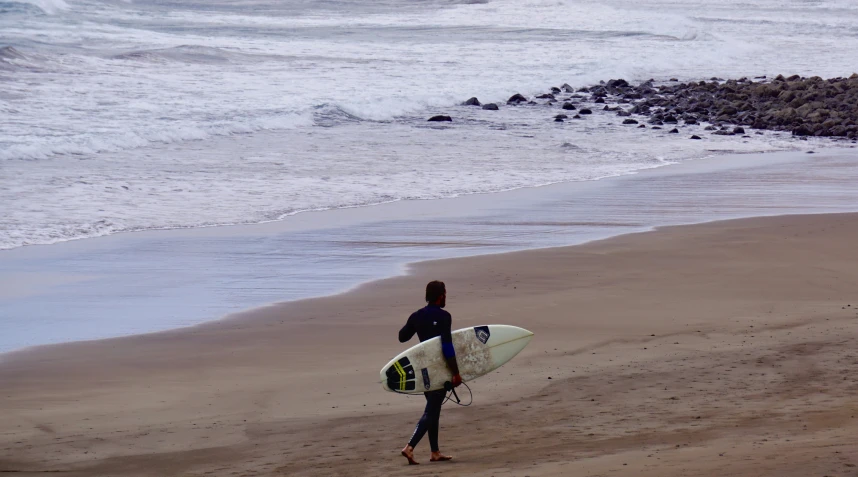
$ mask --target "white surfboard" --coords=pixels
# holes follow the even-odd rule
[[[518,354],[532,339],[533,333],[522,328],[506,325],[487,325],[461,329],[452,332],[452,339],[460,374],[465,382],[469,382],[498,368]],[[384,389],[393,392],[410,394],[443,389],[445,381],[450,381],[452,377],[442,353],[440,336],[414,346],[395,357],[381,369],[380,378]]]

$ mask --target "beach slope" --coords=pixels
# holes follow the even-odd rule
[[[0,471],[76,475],[162,476],[167,475],[473,475],[478,476],[629,475],[662,476],[725,475],[856,475],[858,471],[858,373],[858,214],[757,218],[668,228],[575,246],[416,264],[409,275],[366,284],[346,294],[265,307],[212,323],[168,332],[39,348],[5,355],[0,360]],[[423,399],[385,393],[377,381],[379,367],[405,347],[397,342],[396,333],[409,313],[421,305],[423,285],[432,279],[446,280],[454,328],[490,323],[519,325],[535,332],[535,339],[518,357],[499,370],[471,384],[475,405],[465,409],[446,404],[442,414],[441,449],[457,457],[452,463],[429,463],[426,441],[416,451],[422,466],[406,469],[399,454],[423,408]]]

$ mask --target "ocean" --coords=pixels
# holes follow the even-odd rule
[[[554,122],[560,104],[508,106],[505,100],[517,92],[532,97],[565,83],[577,88],[619,77],[632,82],[789,75],[849,76],[858,66],[858,4],[846,1],[510,1],[387,0],[383,1],[186,1],[0,0],[0,353],[29,346],[157,331],[201,323],[257,306],[345,291],[371,279],[400,274],[414,261],[572,244],[659,226],[756,215],[857,211],[855,150],[804,154],[840,144],[825,138],[798,139],[781,132],[751,132],[747,137],[706,135],[705,141],[688,140],[704,125],[683,125],[681,135],[623,125],[614,113],[598,110],[582,120]],[[497,112],[460,105],[471,96],[500,105]],[[452,123],[426,122],[434,114],[449,114]]]
[[[660,81],[785,74],[845,76],[855,71],[854,52],[858,50],[858,3],[844,0],[691,1],[425,0],[340,1],[278,0],[182,1],[0,0],[0,250],[129,231],[275,221],[302,211],[361,206],[407,199],[432,199],[610,177],[727,152],[759,152],[804,147],[786,135],[771,133],[742,140],[714,138],[699,142],[621,126],[612,114],[598,112],[583,122],[553,123],[558,107],[506,107],[505,100],[514,93],[534,95],[565,83],[578,88],[612,78]],[[499,112],[459,106],[471,96],[500,104]],[[454,122],[439,126],[425,120],[433,114],[450,114]]]

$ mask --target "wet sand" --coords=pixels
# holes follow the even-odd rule
[[[64,471],[69,475],[476,475],[480,476],[569,475],[858,475],[858,402],[858,345],[858,214],[758,218],[669,228],[574,246],[415,264],[410,275],[373,282],[345,294],[260,308],[222,321],[169,332],[38,348],[6,355],[0,361],[0,471],[38,473]],[[467,409],[447,405],[442,413],[441,450],[456,456],[454,463],[428,463],[428,442],[417,447],[419,467],[408,468],[398,455],[422,410],[423,399],[384,393],[376,381],[379,367],[402,349],[395,335],[409,313],[421,305],[422,287],[431,278],[448,282],[448,306],[457,328],[487,323],[516,324],[537,334],[522,354],[496,372],[472,383],[475,404]]]

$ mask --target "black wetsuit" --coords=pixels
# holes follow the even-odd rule
[[[451,347],[452,343],[451,330],[451,315],[437,305],[429,305],[412,314],[405,325],[399,332],[399,340],[404,343],[411,339],[416,333],[421,342],[440,336],[443,345]],[[438,439],[439,422],[441,409],[447,392],[443,389],[424,393],[427,403],[423,415],[419,421],[409,444],[412,448],[416,446],[428,430],[431,452],[439,452]]]

